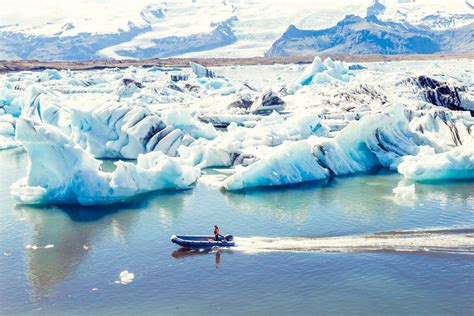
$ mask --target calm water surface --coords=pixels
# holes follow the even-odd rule
[[[194,314],[439,314],[474,314],[474,256],[467,254],[380,252],[372,253],[271,252],[250,254],[238,251],[184,253],[168,241],[174,233],[204,234],[212,232],[213,224],[219,224],[222,232],[244,237],[254,236],[293,237],[342,236],[401,230],[443,228],[474,228],[474,182],[416,184],[416,198],[401,199],[394,196],[391,190],[402,180],[399,175],[386,172],[335,179],[324,182],[279,189],[263,189],[252,192],[226,193],[201,185],[187,191],[169,191],[143,195],[125,204],[97,207],[65,206],[32,207],[15,205],[9,194],[10,185],[24,175],[27,163],[26,156],[19,150],[0,151],[0,314]],[[123,269],[135,273],[135,281],[126,285],[115,283]],[[39,249],[28,249],[28,244]],[[45,249],[46,244],[55,246]]]

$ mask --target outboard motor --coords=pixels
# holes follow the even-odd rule
[[[225,237],[225,241],[229,241],[227,242],[233,241],[233,235],[226,235]]]

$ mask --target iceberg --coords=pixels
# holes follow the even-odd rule
[[[237,190],[245,188],[263,186],[274,186],[298,183],[323,179],[329,176],[329,171],[320,166],[313,155],[311,147],[307,142],[302,141],[300,142],[289,142],[277,147],[273,153],[251,165],[238,171],[229,177],[224,181],[223,186],[226,190]]]
[[[251,106],[249,111],[254,114],[258,113],[262,113],[274,111],[282,111],[286,105],[284,100],[279,97],[276,93],[270,89],[256,99]]]
[[[217,138],[211,141],[200,140],[187,147],[179,147],[180,156],[190,164],[199,166],[200,168],[217,167],[229,167],[235,165],[247,165],[256,161],[257,156],[265,156],[265,147],[274,147],[280,145],[285,141],[294,141],[303,140],[313,135],[326,136],[328,132],[328,128],[323,125],[317,115],[313,113],[299,113],[285,119],[276,112],[274,112],[270,115],[265,117],[261,120],[252,128],[238,126],[234,123],[230,124],[227,129],[227,133],[224,133]]]
[[[365,172],[377,167],[386,167],[395,169],[403,156],[417,153],[419,145],[425,144],[425,140],[415,133],[411,132],[402,107],[395,106],[382,113],[374,114],[363,117],[360,121],[353,121],[337,135],[334,139],[325,141],[315,146],[315,154],[321,164],[330,170],[335,175],[342,175],[360,172]]]
[[[179,129],[197,139],[198,138],[213,139],[217,137],[217,133],[213,125],[210,123],[205,124],[192,117],[190,111],[183,109],[178,110],[176,109],[170,109],[162,111],[161,117],[165,124],[171,126],[175,129]]]
[[[62,133],[57,127],[32,121],[26,118],[20,118],[17,123],[16,139],[26,149],[29,161],[27,175],[11,186],[11,194],[18,202],[26,204],[60,203],[79,203],[83,205],[108,204],[118,202],[142,193],[169,188],[183,189],[188,187],[196,181],[200,172],[198,168],[184,165],[176,158],[169,157],[160,152],[152,152],[145,155],[138,155],[137,164],[120,161],[116,162],[116,170],[111,173],[102,172],[100,168],[101,162],[95,159],[69,138]]]
[[[190,65],[192,70],[197,77],[198,78],[212,78],[216,77],[215,73],[209,69],[199,64],[194,62],[190,62]]]
[[[446,180],[467,179],[474,179],[474,148],[473,144],[464,145],[456,147],[449,151],[443,153],[435,154],[433,149],[429,147],[423,147],[417,156],[408,156],[404,157],[402,162],[398,165],[398,172],[408,179],[421,182],[426,181]]]
[[[338,61],[334,61],[330,58],[327,58],[323,63],[319,56],[316,56],[313,61],[311,65],[307,67],[303,73],[295,83],[298,86],[303,86],[310,85],[315,83],[320,84],[328,83],[336,81],[347,82],[352,79],[352,75],[347,68],[343,62]]]
[[[0,115],[0,150],[3,150],[18,147],[19,145],[14,138],[15,134],[16,120],[12,115],[8,114],[3,114],[5,115]]]
[[[404,156],[418,153],[420,144],[424,144],[424,139],[409,130],[408,122],[401,107],[394,107],[384,112],[367,116],[358,121],[353,121],[333,139],[325,137],[310,137],[306,140],[294,143],[299,145],[291,146],[285,143],[264,153],[260,160],[249,166],[240,168],[232,175],[223,182],[223,187],[228,190],[236,190],[248,187],[284,185],[316,180],[332,176],[336,176],[361,172],[367,172],[376,167],[383,167],[396,168]]]
[[[141,154],[158,150],[172,156],[176,156],[176,150],[185,138],[185,134],[180,130],[168,126],[158,115],[154,114],[145,107],[139,106],[123,105],[117,102],[110,102],[94,108],[71,109],[71,118],[72,137],[76,143],[98,158],[116,158],[135,159]],[[187,144],[193,141],[192,137],[187,136]]]

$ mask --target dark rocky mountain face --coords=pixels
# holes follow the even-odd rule
[[[370,15],[365,18],[353,15],[348,15],[333,27],[321,30],[301,30],[291,24],[287,30],[272,46],[266,56],[278,56],[301,55],[321,53],[364,54],[424,54],[474,52],[474,23],[461,28],[435,32],[414,26],[407,23],[384,21],[379,20],[376,16]]]

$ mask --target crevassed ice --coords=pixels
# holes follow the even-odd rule
[[[186,188],[197,180],[199,173],[199,168],[182,165],[177,158],[172,158],[160,152],[152,152],[138,157],[136,165],[132,163],[120,161],[116,162],[117,169],[111,173],[107,173],[100,170],[100,161],[95,159],[54,126],[37,123],[29,119],[22,118],[17,121],[17,133],[16,138],[22,145],[26,149],[29,161],[27,175],[12,186],[11,193],[19,202],[28,204],[43,203],[80,203],[85,205],[111,203],[123,200],[134,195],[151,191],[167,188]]]
[[[93,204],[117,202],[143,192],[168,188],[186,188],[201,176],[200,170],[213,167],[221,168],[218,176],[208,177],[202,183],[231,190],[263,186],[284,185],[366,171],[381,167],[397,170],[407,178],[406,188],[414,181],[430,181],[434,179],[472,179],[474,119],[469,111],[454,111],[429,103],[407,78],[430,76],[455,87],[460,100],[453,100],[467,109],[472,102],[472,77],[468,71],[472,61],[451,61],[431,67],[433,62],[366,63],[363,69],[353,72],[342,62],[316,58],[310,66],[291,65],[222,67],[217,70],[218,76],[206,68],[162,70],[135,68],[79,72],[63,71],[19,72],[0,75],[0,150],[22,145],[27,150],[30,166],[26,177],[13,186],[12,193],[21,203],[72,203]],[[111,173],[102,172],[97,158],[136,159],[136,162],[116,161],[117,169]],[[280,112],[253,111],[265,94],[270,105],[284,103],[284,107],[274,107]],[[446,104],[457,95],[448,93],[442,97]]]

